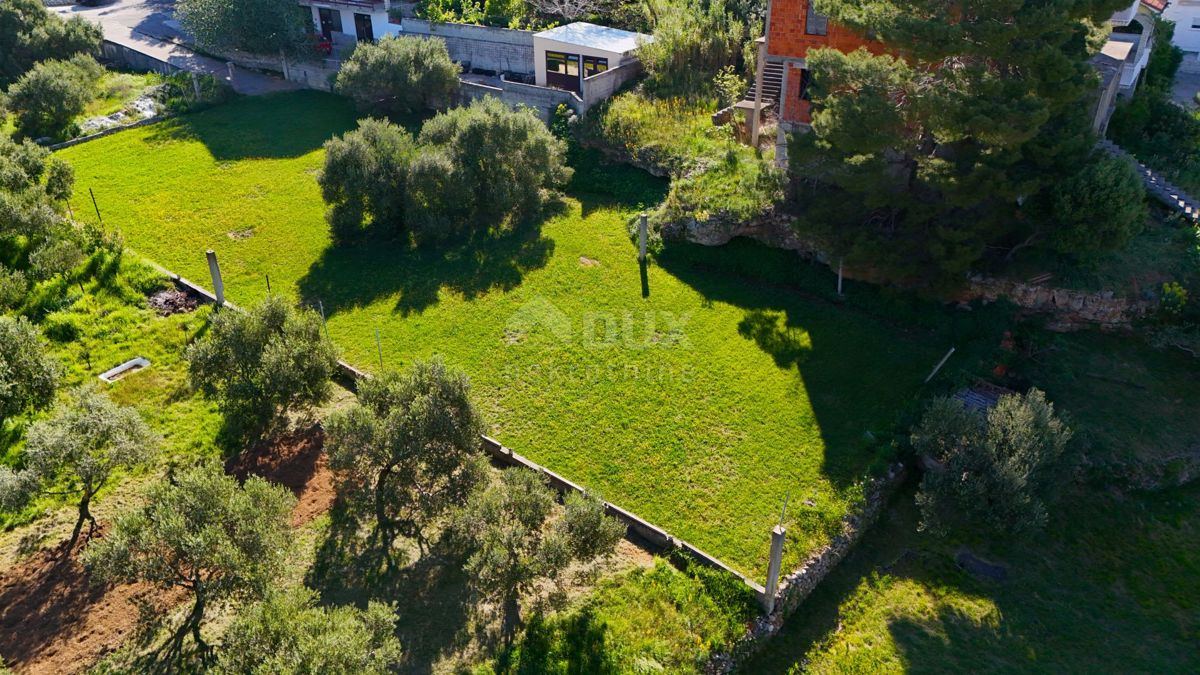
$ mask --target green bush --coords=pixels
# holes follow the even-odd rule
[[[1064,180],[1058,189],[1045,193],[1048,203],[1046,212],[1049,246],[1061,253],[1082,257],[1090,257],[1124,248],[1143,228],[1148,215],[1143,184],[1129,160],[1097,152],[1078,172]]]
[[[273,56],[277,56],[281,51],[304,56],[312,53],[309,38],[313,29],[306,12],[299,11],[291,3],[274,0],[179,0],[175,13],[185,30],[194,36],[198,44],[210,50],[234,49]]]
[[[68,59],[76,54],[99,54],[102,35],[100,27],[79,16],[65,20],[47,10],[40,0],[5,0],[0,6],[0,86],[1,91],[17,80],[38,62],[48,59]]]
[[[74,119],[83,113],[86,107],[96,96],[98,83],[104,69],[89,55],[77,55],[68,60],[52,60],[40,62],[9,88],[7,95],[7,104],[16,113],[16,126],[19,133],[28,138],[63,138],[73,133]]]
[[[640,47],[639,56],[647,73],[646,88],[661,95],[691,95],[697,92],[712,93],[714,81],[721,70],[730,66],[738,66],[743,52],[742,44],[747,38],[747,25],[730,12],[724,0],[650,0],[651,13],[657,18],[653,32],[654,40]]]
[[[440,39],[411,36],[386,36],[376,43],[363,43],[357,47],[338,73],[335,87],[338,92],[355,100],[361,109],[372,114],[405,114],[428,108],[432,109],[446,106],[459,88],[459,68],[450,58],[445,42]]]
[[[389,122],[370,118],[360,121],[359,128],[325,142],[325,167],[318,178],[324,200],[330,207],[327,216],[335,242],[345,242],[360,234],[369,223],[398,231],[403,227],[409,167],[416,149],[412,134]]]
[[[167,111],[173,114],[181,114],[198,111],[225,102],[237,96],[233,89],[215,76],[206,74],[202,75],[183,71],[164,76],[162,83],[155,96]]]
[[[1063,488],[1067,445],[1073,432],[1056,414],[1053,406],[1041,391],[1034,389],[1023,395],[1005,395],[984,415],[967,409],[954,398],[939,399],[932,404],[912,435],[912,445],[931,467],[924,473],[916,500],[922,515],[922,528],[942,534],[953,528],[1004,536],[1027,533],[1043,528],[1049,518],[1048,508]]]

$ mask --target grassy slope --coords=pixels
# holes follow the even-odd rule
[[[121,227],[133,249],[207,286],[204,249],[219,251],[228,295],[242,303],[264,296],[269,273],[273,288],[324,303],[332,336],[354,364],[376,366],[375,328],[380,329],[385,365],[399,368],[415,358],[439,352],[472,374],[496,434],[503,442],[759,577],[765,569],[767,535],[786,493],[817,506],[791,510],[789,566],[819,542],[856,496],[854,482],[875,454],[861,442],[864,431],[885,429],[912,395],[943,347],[901,336],[873,320],[782,290],[736,280],[676,261],[670,271],[651,264],[646,273],[647,298],[625,227],[636,202],[661,194],[661,187],[636,179],[615,182],[616,167],[591,172],[579,185],[613,182],[634,195],[624,203],[577,191],[539,232],[453,251],[407,251],[382,242],[341,250],[330,249],[315,174],[321,163],[320,142],[354,124],[351,110],[339,99],[308,92],[243,101],[190,118],[116,135],[60,153],[76,168],[80,193],[73,204],[77,214],[91,213],[86,190],[94,187],[107,225]],[[547,330],[537,321],[556,315],[566,331]]]
[[[917,517],[911,493],[900,496],[891,515],[874,530],[855,553],[790,621],[786,630],[746,672],[782,672],[808,658],[816,672],[897,670],[938,671],[1194,672],[1200,664],[1195,647],[1200,638],[1200,549],[1195,546],[1200,520],[1200,484],[1159,493],[1118,495],[1097,484],[1076,487],[1061,503],[1054,523],[1036,540],[1012,547],[974,545],[975,552],[1011,566],[1009,582],[981,581],[958,569],[952,562],[958,544],[934,541],[916,531]],[[1060,410],[1069,412],[1094,478],[1122,478],[1122,469],[1104,470],[1105,464],[1152,460],[1200,444],[1200,386],[1194,361],[1174,353],[1159,353],[1125,339],[1097,333],[1057,337],[1037,362],[1024,365],[1033,384],[1045,389]]]
[[[205,325],[206,308],[196,313],[162,318],[147,308],[139,293],[126,286],[121,278],[104,275],[104,283],[92,277],[82,282],[83,293],[77,283],[47,282],[34,293],[55,309],[38,322],[50,338],[49,345],[63,368],[62,391],[84,384],[95,384],[119,404],[134,406],[162,440],[162,454],[154,461],[154,471],[173,462],[189,462],[198,457],[216,457],[218,452],[215,440],[221,421],[214,405],[188,390],[183,352],[186,345]],[[152,365],[110,385],[97,380],[99,374],[139,355],[148,358]],[[63,497],[45,497],[20,513],[0,517],[0,526],[7,528],[27,521],[45,509],[63,504]],[[18,459],[20,444],[14,444],[1,459],[10,463]],[[110,489],[123,481],[119,477],[111,481]]]

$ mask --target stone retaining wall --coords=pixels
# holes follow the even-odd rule
[[[140,120],[132,123],[110,127],[93,134],[73,139],[60,143],[49,146],[50,151],[54,151],[71,147],[76,145],[108,136],[122,131],[156,123],[169,117],[169,115],[156,115],[156,116]]]
[[[182,68],[135,50],[127,46],[105,40],[101,45],[101,60],[119,68],[137,71],[154,72],[164,75],[168,75],[182,70]]]
[[[796,610],[855,547],[862,537],[879,519],[891,498],[907,477],[907,471],[902,463],[891,466],[886,476],[873,480],[867,489],[865,500],[855,514],[847,515],[843,520],[843,531],[824,548],[810,556],[800,567],[781,578],[774,609],[769,615],[759,616],[727,654],[716,654],[710,659],[706,673],[730,673],[740,664],[761,650],[771,638],[780,632],[788,616]]]
[[[1129,328],[1135,320],[1145,317],[1155,309],[1157,301],[1121,297],[1111,291],[1089,292],[1052,287],[1011,280],[974,276],[960,297],[964,301],[978,300],[994,301],[1003,298],[1030,312],[1048,315],[1047,329],[1063,332],[1096,326],[1108,330]]]

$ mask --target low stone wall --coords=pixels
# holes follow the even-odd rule
[[[609,98],[627,83],[638,77],[644,69],[638,60],[630,60],[599,74],[583,79],[582,96],[583,108],[580,114],[584,113],[593,106]]]
[[[1027,311],[1049,315],[1047,328],[1058,331],[1069,331],[1095,326],[1104,329],[1124,329],[1130,327],[1132,323],[1153,311],[1158,303],[1148,300],[1127,298],[1115,295],[1113,291],[1091,292],[1079,291],[1010,280],[976,276],[970,280],[960,299],[965,301],[978,300],[994,301],[1003,298]]]
[[[405,18],[402,25],[404,34],[433,37],[444,40],[452,60],[461,63],[469,63],[470,67],[498,72],[512,72],[530,74],[534,72],[533,32],[529,31],[450,23],[436,23],[421,19]]]
[[[853,549],[862,537],[878,520],[892,497],[908,476],[908,472],[902,463],[891,466],[886,475],[873,481],[867,488],[865,501],[856,512],[843,518],[843,531],[825,547],[812,555],[797,569],[782,577],[776,596],[775,608],[770,614],[757,618],[728,654],[715,654],[705,672],[712,673],[730,673],[740,664],[761,650],[782,628],[788,616],[796,610]]]
[[[580,114],[583,108],[582,102],[573,92],[508,81],[502,77],[493,84],[486,84],[464,80],[460,81],[460,94],[466,102],[487,96],[492,96],[511,106],[524,105],[536,109],[544,122],[550,121],[554,112],[560,104],[565,104]]]
[[[126,130],[148,125],[153,124],[166,119],[170,115],[156,115],[156,116],[140,120],[132,123],[110,127],[96,133],[49,146],[50,151],[55,151],[70,147],[101,138]]]
[[[101,60],[108,64],[124,69],[137,71],[154,72],[165,75],[180,71],[182,68],[137,51],[126,46],[105,40],[101,45]]]

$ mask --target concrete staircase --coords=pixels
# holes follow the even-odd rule
[[[1143,182],[1148,193],[1193,223],[1200,223],[1200,201],[1194,198],[1146,166],[1118,145],[1107,139],[1098,142],[1098,147],[1115,156],[1124,158],[1134,163],[1137,172]]]
[[[767,62],[764,67],[762,100],[764,104],[776,102],[780,100],[783,85],[784,69],[784,63]],[[757,86],[757,82],[753,81],[743,100],[750,102],[754,101]]]

